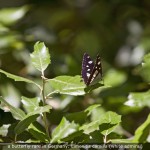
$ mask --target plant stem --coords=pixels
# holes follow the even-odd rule
[[[107,137],[108,133],[107,135],[108,131],[107,129],[105,136],[104,134],[104,143],[107,143]]]
[[[17,134],[15,134],[14,144],[15,142],[16,144],[17,138]]]
[[[45,93],[45,78],[46,77],[42,76],[42,92],[43,106],[47,105],[46,104]],[[44,112],[43,115],[43,120],[44,122],[47,135],[49,138],[50,139],[49,131],[48,126],[47,117],[46,116],[46,112]]]

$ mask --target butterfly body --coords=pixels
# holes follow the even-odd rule
[[[88,86],[93,85],[98,82],[98,81],[102,79],[102,72],[101,59],[99,53],[96,58],[95,65],[93,61],[87,53],[84,53],[83,57],[82,66],[82,73],[81,71],[82,77],[83,79],[85,84]]]

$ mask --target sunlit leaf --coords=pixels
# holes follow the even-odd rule
[[[28,113],[26,117],[37,114],[42,114],[44,112],[49,112],[52,107],[50,105],[46,105],[44,106],[38,107],[33,111],[29,113]]]
[[[6,83],[8,84],[5,84],[1,86],[0,86],[2,97],[7,100],[8,103],[13,106],[18,108],[20,105],[20,93],[18,89],[12,84],[10,83]]]
[[[55,78],[47,80],[47,81],[46,85],[47,84],[53,88],[54,92],[51,93],[59,93],[62,94],[75,95],[75,96],[79,95],[83,95],[90,92],[95,89],[98,88],[106,88],[106,87],[99,83],[95,84],[96,85],[88,86],[88,87],[83,83],[85,82],[81,81],[81,76],[77,75],[75,76],[59,76]],[[50,93],[47,95],[51,95],[52,94]]]
[[[84,87],[85,89],[85,85],[82,81],[81,83],[81,77],[79,76],[73,76],[75,77],[69,76],[58,76],[58,77],[51,79],[48,80],[46,84],[50,84],[50,85],[54,90],[55,91],[61,94],[77,95],[83,95],[85,94]]]
[[[109,111],[107,112],[106,112],[100,120],[102,121],[100,122],[106,123],[117,124],[121,122],[121,116],[114,112]]]
[[[83,130],[85,134],[88,134],[97,130],[99,130],[99,124],[100,126],[99,120],[95,120],[97,121],[90,122],[89,124],[86,124],[80,127],[80,130]]]
[[[32,112],[39,107],[39,105],[40,99],[37,97],[33,98],[29,98],[22,96],[22,100],[21,100],[23,104],[23,106],[27,112],[27,113]]]
[[[130,139],[111,139],[110,141],[113,143],[123,143],[121,144],[126,143],[132,143],[132,140]]]
[[[97,107],[94,109],[93,110],[91,113],[91,120],[93,121],[97,120],[106,112],[103,107]]]
[[[89,116],[93,110],[102,105],[99,104],[95,104],[90,106],[83,112],[88,112],[87,116]]]
[[[132,141],[134,143],[145,143],[147,139],[149,134],[150,134],[150,114],[149,114],[145,122],[139,127],[138,128],[135,132],[135,135]]]
[[[78,131],[79,125],[74,123],[75,122],[71,122],[71,123],[64,118],[63,118],[60,123],[54,130],[52,133],[52,136],[51,143],[58,142],[62,139],[77,131]]]
[[[42,75],[44,75],[44,71],[48,66],[51,62],[50,63],[51,59],[50,61],[50,56],[48,48],[45,46],[43,42],[37,42],[34,46],[34,52],[30,54],[32,62],[36,69],[42,72]]]
[[[105,124],[103,126],[101,123],[100,130],[102,130],[102,132],[101,133],[106,136],[107,135],[111,133],[113,130],[114,132],[114,129],[118,126],[121,121],[121,116],[114,112],[107,112],[102,118],[101,122]]]
[[[96,130],[100,130],[101,133],[105,135],[106,134],[110,134],[114,129],[121,121],[121,116],[119,115],[114,112],[108,112],[104,114],[97,120],[93,121],[86,125],[81,126],[80,129],[80,130],[84,130],[84,133],[87,134],[88,134],[95,131]]]
[[[5,100],[1,97],[0,96],[0,101],[4,104],[5,104],[8,110],[10,110],[10,111],[15,119],[20,120],[24,119],[24,118],[26,115],[25,114],[21,109],[17,108],[16,108],[11,105]],[[1,106],[1,108],[2,108],[2,107]],[[5,109],[4,108],[4,110],[5,110]]]
[[[39,85],[31,80],[18,76],[14,75],[0,69],[0,72],[6,75],[7,77],[12,79],[16,81],[21,81],[19,82],[23,81],[21,82],[31,83],[39,87],[40,89],[40,85]]]
[[[11,25],[15,23],[25,15],[29,8],[26,6],[22,6],[24,7],[13,8],[9,8],[1,9],[0,12],[0,22],[7,25]]]
[[[8,128],[10,127],[10,124],[3,124],[0,128],[0,135],[5,136],[6,136],[8,132]]]
[[[109,70],[107,73],[106,73],[104,77],[104,81],[106,85],[116,86],[126,81],[127,77],[125,73],[114,69]]]
[[[136,92],[130,93],[128,97],[128,101],[125,102],[125,105],[127,105],[131,107],[146,107],[144,106],[150,107],[150,90],[146,92]]]

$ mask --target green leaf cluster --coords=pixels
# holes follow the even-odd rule
[[[21,140],[25,142],[28,141],[59,143],[65,142],[82,143],[93,143],[91,142],[102,143],[116,142],[124,143],[129,142],[133,143],[146,142],[149,134],[150,128],[150,117],[148,116],[147,120],[136,130],[134,135],[131,140],[122,138],[118,139],[118,137],[122,135],[117,131],[122,122],[121,118],[122,116],[115,112],[111,111],[104,111],[100,104],[93,104],[81,111],[65,113],[60,117],[60,121],[56,124],[55,124],[53,129],[50,129],[51,123],[49,119],[54,116],[55,110],[49,101],[51,101],[52,97],[58,94],[61,95],[78,96],[87,95],[93,91],[94,92],[104,91],[105,94],[105,89],[110,88],[109,83],[114,87],[126,81],[126,76],[122,72],[118,72],[114,70],[108,76],[104,77],[107,84],[107,86],[103,84],[99,83],[92,86],[86,86],[81,80],[81,76],[78,75],[74,76],[68,76],[64,75],[49,79],[45,75],[45,71],[51,62],[49,51],[43,42],[37,42],[34,46],[34,51],[30,55],[33,66],[40,72],[41,76],[41,83],[37,82],[36,80],[24,78],[7,72],[1,69],[0,68],[0,72],[5,75],[9,78],[18,81],[23,82],[34,85],[38,88],[40,94],[36,97],[30,98],[23,96],[21,98],[21,107],[17,108],[8,102],[7,98],[0,97],[0,107],[3,111],[7,111],[11,113],[15,121],[15,124],[3,124],[0,128],[0,135],[3,137],[7,136],[11,136],[14,140],[16,142]],[[150,107],[149,99],[150,95],[149,91],[145,91],[147,92],[130,93],[128,97],[128,101],[125,101],[125,104],[129,107]],[[150,55],[147,55],[144,63],[143,70],[147,69],[147,68],[149,61],[147,58]],[[120,80],[113,81],[109,80],[114,76],[118,76]],[[19,138],[26,134],[26,139]],[[13,128],[13,131],[10,135],[10,132]],[[119,129],[120,132],[124,130]]]

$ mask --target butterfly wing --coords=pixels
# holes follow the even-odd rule
[[[100,55],[98,54],[96,58],[96,61],[92,71],[86,83],[86,85],[92,85],[98,82],[102,77],[102,68]]]
[[[90,56],[86,53],[85,52],[83,56],[82,67],[82,72],[81,72],[83,80],[84,80],[84,81],[86,85],[88,81],[94,66],[94,62],[91,60]]]

